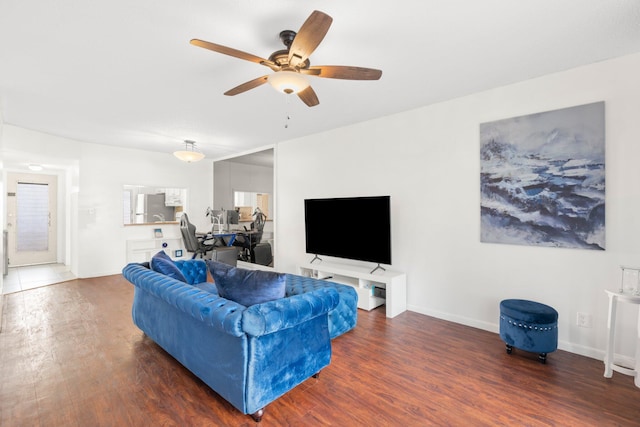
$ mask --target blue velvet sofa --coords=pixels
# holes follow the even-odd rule
[[[297,295],[328,287],[336,290],[340,296],[338,305],[328,313],[329,319],[329,332],[332,339],[337,337],[354,328],[357,323],[357,310],[358,296],[356,290],[350,286],[313,278],[290,274],[286,274],[286,296]]]
[[[175,261],[188,283],[183,282],[152,270],[141,264],[129,264],[123,270],[123,276],[135,286],[132,313],[134,323],[149,337],[242,413],[249,414],[257,421],[261,419],[265,406],[310,377],[315,376],[331,362],[331,339],[355,327],[357,312],[357,296],[351,287],[287,274],[287,292],[284,298],[247,307],[219,296],[214,284],[206,282],[207,266],[203,260]]]

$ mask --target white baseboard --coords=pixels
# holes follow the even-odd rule
[[[480,321],[470,318],[432,310],[426,310],[420,307],[408,305],[408,310],[443,320],[464,325],[499,334],[499,324],[495,323]],[[558,341],[558,349],[598,360],[603,361],[605,352],[604,350],[580,345],[565,341]],[[630,357],[616,355],[615,358],[620,361],[622,365],[634,366],[635,360]]]
[[[485,322],[470,318],[461,316],[453,315],[449,313],[431,310],[426,310],[420,307],[414,306],[409,304],[407,308],[408,310],[440,319],[488,331],[498,333],[500,328],[497,324],[493,324],[489,322]]]

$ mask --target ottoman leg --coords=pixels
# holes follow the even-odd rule
[[[508,344],[506,344],[506,350],[507,354],[512,354],[512,346]]]
[[[546,364],[546,361],[547,353],[540,353],[538,357],[538,358],[541,364]]]

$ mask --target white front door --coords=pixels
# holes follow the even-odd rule
[[[9,173],[7,181],[7,221],[9,266],[14,266],[48,263],[55,263],[57,259],[57,176],[51,175],[20,173]]]

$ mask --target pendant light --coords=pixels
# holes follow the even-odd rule
[[[185,140],[184,142],[185,146],[183,150],[179,150],[172,153],[179,159],[186,162],[196,162],[201,160],[206,156],[195,147],[195,141]]]

